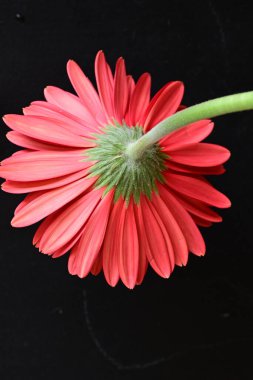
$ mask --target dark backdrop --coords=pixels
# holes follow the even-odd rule
[[[176,269],[169,280],[164,280],[149,271],[143,285],[131,291],[119,284],[114,290],[107,285],[102,275],[81,280],[67,274],[67,257],[53,260],[38,253],[31,243],[35,227],[14,230],[9,224],[15,207],[22,197],[1,193],[0,308],[0,378],[4,380],[21,379],[72,379],[80,380],[121,379],[190,379],[241,380],[253,378],[252,350],[253,336],[252,221],[252,205],[253,178],[252,174],[253,112],[218,118],[214,132],[209,140],[228,147],[232,152],[226,174],[212,181],[232,199],[233,207],[223,212],[224,222],[203,231],[207,246],[207,255],[203,258],[191,256],[187,268]],[[100,49],[104,50],[111,65],[120,54],[126,59],[128,71],[136,78],[145,70],[152,74],[154,91],[170,80],[184,80],[186,87],[184,103],[189,105],[210,98],[253,89],[252,61],[252,15],[250,1],[193,1],[169,0],[165,2],[140,0],[124,2],[116,1],[46,0],[0,0],[0,114],[17,113],[32,100],[43,98],[43,88],[50,83],[71,90],[65,71],[65,64],[69,58],[76,59],[94,81],[93,66],[95,54]],[[1,122],[1,159],[17,149],[5,140],[6,127]]]

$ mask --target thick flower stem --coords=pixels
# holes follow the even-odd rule
[[[178,129],[183,127],[188,124],[204,119],[227,114],[230,113],[253,109],[253,91],[231,95],[207,101],[190,107],[178,112],[162,121],[136,141],[128,145],[126,153],[131,159],[136,160],[140,158],[145,150],[161,139],[163,137]]]

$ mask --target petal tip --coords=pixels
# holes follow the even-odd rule
[[[183,92],[185,87],[183,82],[179,80],[175,81],[173,81],[174,85],[174,86],[178,88],[179,91],[180,89],[182,93]]]
[[[70,59],[67,61],[66,68],[67,66],[67,71],[71,70],[71,69],[76,67],[77,66],[78,66],[76,62],[72,59]]]
[[[44,89],[44,93],[45,95],[52,91],[53,89],[54,91],[55,86],[49,85],[47,85]]]
[[[20,226],[17,220],[16,219],[16,214],[11,221],[11,223],[10,221],[11,226],[16,228],[20,227]]]
[[[2,119],[4,122],[4,123],[8,125],[9,122],[12,121],[15,115],[13,114],[7,114],[3,116]]]
[[[125,280],[124,284],[129,290],[133,290],[136,284],[136,281],[132,282],[133,281],[127,282]]]
[[[96,55],[95,60],[96,62],[99,58],[100,60],[100,57],[104,57],[105,56],[103,50],[102,49],[98,51]]]

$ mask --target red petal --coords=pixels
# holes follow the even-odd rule
[[[67,64],[67,69],[68,75],[73,86],[76,92],[86,107],[96,120],[98,118],[106,122],[104,114],[99,97],[97,93],[89,79],[85,75],[77,63],[70,59]]]
[[[41,191],[32,193],[27,196],[25,202],[25,206],[16,210],[15,216],[12,220],[12,226],[17,227],[22,227],[33,224],[42,219],[63,206],[70,201],[78,196],[86,190],[95,182],[94,178],[86,179],[88,178],[82,178],[75,182],[69,184],[62,187],[47,191]]]
[[[32,192],[40,190],[46,190],[66,185],[86,176],[89,172],[89,168],[82,170],[72,174],[67,175],[60,177],[49,179],[37,181],[29,181],[25,182],[13,181],[7,181],[2,184],[2,190],[11,193],[25,193]]]
[[[108,119],[110,119],[114,116],[113,99],[113,89],[112,82],[113,82],[111,70],[106,62],[104,54],[102,51],[99,51],[96,57],[95,64],[95,72],[98,90],[101,102],[102,102],[103,107]]]
[[[72,94],[57,87],[53,86],[47,86],[44,91],[45,99],[50,103],[59,107],[64,111],[67,111],[75,116],[79,118],[89,125],[96,127],[97,123],[94,117],[79,99],[78,97]]]
[[[39,243],[44,233],[48,227],[54,219],[55,215],[60,211],[56,211],[49,216],[45,218],[36,231],[33,240],[33,246],[34,244],[37,248],[39,247]],[[22,205],[24,201],[20,203],[20,204],[16,209],[16,213],[18,208],[19,209],[20,209],[25,206],[23,205]]]
[[[145,133],[149,130],[154,126],[164,119],[175,113],[179,106],[182,99],[183,94],[184,90],[183,83],[181,82],[170,82],[163,87],[155,96],[151,101],[149,105],[145,114],[144,118],[142,118],[141,125],[143,125]]]
[[[127,75],[127,81],[128,87],[129,99],[131,99],[133,92],[135,88],[135,82],[132,76],[131,75]]]
[[[137,285],[140,285],[142,282],[146,273],[148,267],[148,263],[147,256],[151,257],[150,249],[149,248],[146,235],[145,232],[145,228],[143,224],[143,219],[141,213],[138,211],[140,207],[138,205],[134,204],[134,208],[136,224],[138,233],[139,241],[139,255],[138,272],[136,282]]]
[[[87,134],[86,138],[76,135],[73,133],[69,132],[69,126],[64,123],[64,122],[46,117],[33,116],[13,115],[5,115],[3,119],[6,124],[12,129],[20,133],[33,138],[40,140],[44,142],[60,145],[72,147],[85,147],[87,143],[86,144],[86,139],[90,138],[90,134]]]
[[[43,116],[50,119],[54,119],[56,125],[58,120],[64,123],[64,128],[70,132],[85,137],[89,133],[94,133],[94,131],[99,131],[99,129],[93,125],[91,125],[83,120],[64,110],[57,106],[52,104],[45,101],[34,101],[27,107],[23,108],[23,112],[25,116]]]
[[[176,148],[186,144],[197,143],[201,141],[207,137],[212,131],[214,127],[214,123],[209,120],[201,120],[196,122],[189,124],[173,132],[167,136],[160,140],[161,146],[168,146],[171,148]]]
[[[193,144],[178,148],[173,150],[169,147],[163,150],[163,151],[169,155],[170,159],[181,164],[192,166],[203,167],[210,167],[219,165],[227,161],[230,156],[230,152],[225,148],[221,146],[212,144],[202,143]]]
[[[58,145],[50,143],[46,143],[27,136],[21,133],[15,131],[11,131],[6,134],[7,139],[16,145],[32,150],[55,150],[53,151],[60,150],[66,150],[70,147]],[[86,140],[85,141],[85,148],[92,147],[96,145],[90,141]]]
[[[79,241],[72,250],[71,254],[69,258],[69,263],[68,267],[71,274],[76,274],[81,278],[86,276],[90,271],[95,259],[100,251],[103,242],[108,220],[111,204],[113,197],[113,192],[110,192],[106,197],[102,199],[92,214],[85,227],[84,228],[83,233]]]
[[[120,277],[123,282],[128,288],[133,289],[136,283],[138,271],[139,255],[139,249],[138,236],[133,207],[133,203],[132,198],[127,208],[123,208],[121,216],[124,220],[122,237],[119,251],[118,256],[118,264]]]
[[[205,243],[201,234],[199,230],[191,217],[188,213],[182,206],[168,190],[162,185],[158,185],[160,195],[164,201],[168,206],[170,210],[177,222],[186,240],[189,250],[196,255],[201,256],[205,254]]]
[[[167,181],[169,187],[185,195],[204,202],[213,206],[221,208],[225,208],[230,207],[231,204],[228,198],[223,194],[217,190],[206,181],[200,178],[195,178],[167,172],[165,172],[164,175]]]
[[[158,213],[162,220],[170,238],[172,243],[173,249],[175,256],[175,261],[177,265],[186,265],[188,258],[188,249],[186,241],[184,236],[177,222],[171,213],[171,212],[160,196],[154,193],[152,201],[154,204]]]
[[[174,171],[179,172],[197,175],[220,175],[224,173],[225,169],[223,165],[220,165],[212,167],[193,167],[176,163],[171,161],[172,160],[167,160],[166,162],[166,166],[170,169]]]
[[[103,258],[103,268],[105,277],[107,281],[111,286],[115,286],[119,280],[118,257],[119,248],[121,243],[121,238],[122,230],[120,224],[121,215],[122,211],[125,206],[125,203],[121,197],[113,206],[110,216],[105,236],[102,250]]]
[[[192,217],[195,223],[200,226],[203,227],[208,227],[212,226],[213,223],[206,220],[198,217],[199,216],[193,215],[192,216]]]
[[[146,200],[146,196],[143,196],[138,210],[143,216],[138,220],[142,220],[144,227],[146,236],[150,250],[147,251],[147,257],[151,266],[159,275],[163,277],[168,278],[174,267],[174,263],[172,259],[173,255],[173,249],[169,237],[163,224],[161,219],[153,206],[151,201]]]
[[[83,227],[95,208],[102,196],[103,190],[99,189],[100,190],[93,190],[73,201],[65,206],[58,214],[44,233],[42,238],[40,242],[40,247],[42,251],[47,253],[51,253],[59,249],[65,245],[75,237],[82,228],[82,235],[80,241],[82,240],[85,232],[85,227]]]
[[[102,270],[103,265],[102,265],[103,263],[102,254],[100,251],[99,253],[95,260],[94,261],[94,262],[91,268],[91,273],[95,276],[97,276]]]
[[[128,84],[126,74],[125,64],[123,58],[119,58],[117,61],[116,65],[114,83],[114,105],[115,115],[119,123],[121,123],[125,116],[126,111],[128,103]]]
[[[151,77],[148,73],[144,73],[139,79],[136,84],[136,86],[132,95],[129,107],[129,121],[130,125],[136,125],[141,119],[149,103],[150,99]]]
[[[0,176],[8,180],[25,182],[28,181],[44,180],[67,175],[90,167],[92,163],[87,161],[82,161],[85,159],[82,155],[83,151],[77,150],[71,151],[38,151],[34,152],[20,151],[25,153],[12,156],[2,161],[0,168]]]
[[[220,222],[222,221],[222,217],[205,204],[198,200],[191,198],[188,197],[181,194],[180,195],[176,193],[172,192],[174,196],[187,211],[196,216],[202,219],[204,219],[211,222]]]
[[[50,226],[51,224],[58,216],[62,211],[62,209],[60,209],[51,214],[43,220],[43,221],[40,225],[34,236],[33,243],[36,247],[40,249],[41,253],[43,248],[43,246],[41,246],[41,241],[43,237],[44,234]],[[63,255],[71,249],[80,238],[82,234],[83,228],[72,238],[72,239],[68,241],[69,242],[57,250],[56,251],[48,252],[42,252],[45,253],[50,255],[54,258],[57,258]],[[67,207],[65,205],[64,209]]]

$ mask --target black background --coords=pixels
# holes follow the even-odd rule
[[[253,111],[216,118],[216,128],[209,140],[228,147],[233,153],[225,175],[212,179],[213,183],[232,199],[232,208],[221,212],[225,222],[203,230],[208,252],[204,258],[191,256],[187,267],[176,270],[168,281],[149,271],[142,286],[130,291],[120,284],[114,289],[107,285],[102,275],[81,280],[67,274],[67,257],[53,260],[38,253],[31,243],[36,226],[23,229],[12,229],[9,224],[15,207],[23,197],[1,193],[0,306],[0,379],[74,379],[78,380],[123,379],[191,379],[240,380],[253,378],[252,350],[253,336],[252,222],[252,200],[253,182],[252,169]],[[45,0],[28,1],[0,0],[0,113],[20,113],[22,108],[34,100],[43,99],[43,88],[47,85],[55,85],[72,91],[66,75],[65,64],[69,58],[76,59],[89,77],[94,80],[93,65],[95,54],[100,49],[104,50],[111,65],[121,55],[126,59],[128,71],[136,78],[145,70],[152,74],[154,92],[169,80],[184,80],[186,87],[184,103],[190,105],[210,98],[253,89],[252,20],[251,1],[193,1],[169,0],[165,2],[140,0],[124,2],[117,1]],[[17,149],[5,140],[6,127],[1,122],[1,159]]]

